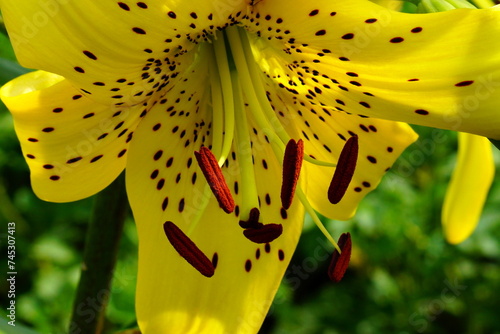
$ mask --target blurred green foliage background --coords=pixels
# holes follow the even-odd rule
[[[363,201],[355,218],[348,222],[328,221],[327,226],[335,237],[346,231],[351,231],[354,247],[350,268],[341,284],[331,284],[326,274],[332,248],[317,229],[308,220],[296,253],[261,332],[268,334],[321,334],[352,333],[367,334],[452,333],[489,334],[500,333],[500,297],[500,183],[497,179],[491,190],[479,227],[470,239],[457,246],[446,244],[440,225],[441,204],[456,159],[456,134],[445,131],[416,127],[422,138],[407,150],[377,189]],[[47,203],[36,198],[30,187],[28,170],[14,132],[11,116],[4,106],[0,104],[0,251],[2,262],[0,276],[0,333],[34,333],[28,327],[39,333],[57,334],[66,332],[79,275],[87,222],[91,213],[92,199],[66,204]],[[126,222],[113,284],[111,300],[107,313],[107,328],[110,333],[135,327],[134,300],[137,263],[137,238],[133,221],[130,217]],[[10,220],[16,223],[16,328],[6,325],[7,319],[7,224]],[[0,31],[0,85],[25,71],[17,65],[5,31]],[[500,166],[500,153],[495,149],[497,170]]]

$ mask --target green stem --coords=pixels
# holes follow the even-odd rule
[[[78,286],[73,308],[72,317],[69,330],[69,334],[98,334],[102,332],[103,328],[106,308],[110,295],[111,282],[124,222],[128,208],[128,203],[124,185],[124,175],[122,174],[107,188],[96,195],[92,215],[87,233],[80,280]]]

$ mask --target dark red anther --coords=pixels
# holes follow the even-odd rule
[[[328,271],[328,275],[331,280],[337,283],[342,279],[348,267],[351,255],[351,251],[352,245],[350,233],[343,233],[338,240],[338,244],[341,250],[341,254],[339,254],[338,250],[335,250],[332,257]]]
[[[260,215],[260,210],[256,208],[252,208],[250,211],[249,219],[247,221],[241,220],[239,221],[239,225],[243,228],[258,228],[262,226],[263,224],[258,222]]]
[[[264,243],[268,243],[276,239],[282,234],[283,228],[281,224],[269,224],[263,225],[257,228],[253,228],[245,229],[243,232],[246,238],[255,243],[261,244]]]
[[[340,202],[347,190],[352,179],[356,166],[359,146],[358,145],[358,136],[353,136],[348,139],[341,152],[334,175],[333,176],[328,192],[328,199],[332,204],[336,204]]]
[[[190,238],[186,235],[171,221],[168,221],[163,224],[165,234],[172,245],[177,252],[190,264],[203,275],[207,277],[213,277],[215,269],[212,262],[194,243]]]
[[[296,187],[299,177],[303,159],[304,149],[303,142],[304,141],[300,140],[296,143],[292,138],[288,143],[285,150],[283,164],[283,175],[281,191],[281,197],[282,205],[284,209],[288,209],[291,205],[294,195]]]
[[[235,207],[235,203],[216,159],[212,152],[207,147],[201,147],[199,152],[194,152],[199,165],[209,185],[221,208],[227,213],[232,213]]]

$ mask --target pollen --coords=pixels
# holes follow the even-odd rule
[[[283,178],[281,192],[281,199],[283,207],[286,209],[290,208],[292,202],[299,177],[302,165],[304,150],[303,142],[304,141],[300,140],[296,143],[295,140],[291,139],[286,146],[283,163]]]
[[[343,233],[338,240],[338,244],[342,252],[340,254],[337,249],[334,251],[328,270],[328,275],[331,280],[336,283],[340,282],[344,275],[348,267],[351,255],[351,251],[352,245],[350,233]]]
[[[229,188],[228,187],[221,170],[215,157],[209,149],[205,147],[201,147],[199,152],[195,152],[195,156],[202,171],[209,185],[221,208],[227,213],[232,213],[235,207],[235,203]]]
[[[188,236],[171,221],[166,221],[163,226],[165,234],[176,251],[190,264],[204,276],[208,277],[212,277],[215,271],[215,267],[211,260],[202,252]]]
[[[358,154],[358,136],[353,136],[348,139],[341,152],[336,169],[328,190],[328,199],[332,204],[336,204],[340,202],[346,192],[353,177],[357,162]]]

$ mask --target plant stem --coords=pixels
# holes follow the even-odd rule
[[[81,274],[74,303],[71,321],[69,329],[69,334],[100,334],[103,329],[106,309],[110,295],[111,282],[117,255],[119,243],[122,233],[124,221],[129,207],[125,190],[124,174],[122,174],[111,184],[105,189],[96,195],[92,214],[86,237]]]

